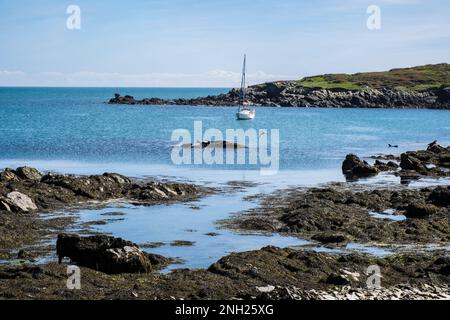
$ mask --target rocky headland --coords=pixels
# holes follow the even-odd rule
[[[257,106],[288,107],[358,108],[419,108],[450,109],[450,64],[441,64],[399,69],[395,69],[385,72],[360,73],[351,75],[343,74],[329,74],[304,78],[298,81],[279,81],[250,86],[247,91],[247,99]],[[168,99],[152,98],[136,99],[129,95],[122,96],[118,93],[108,103],[113,104],[140,105],[193,105],[216,106],[237,106],[240,102],[240,89],[232,89],[227,93],[214,96],[201,97],[190,99]]]

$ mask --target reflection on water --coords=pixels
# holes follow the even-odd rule
[[[119,217],[126,220],[114,222],[103,225],[95,226],[95,230],[108,233],[132,241],[141,245],[157,242],[164,242],[162,246],[145,250],[149,252],[160,254],[169,257],[176,257],[184,260],[183,264],[172,265],[170,268],[186,267],[191,268],[205,268],[222,257],[232,252],[244,251],[257,249],[269,245],[283,247],[308,244],[308,242],[294,237],[290,237],[273,234],[241,234],[228,230],[218,228],[216,221],[229,217],[230,213],[246,210],[256,205],[243,199],[244,197],[264,192],[264,186],[250,188],[246,191],[211,196],[192,203],[151,206],[135,206],[129,205],[117,207],[112,207],[96,210],[84,210],[79,213],[81,222],[104,220],[108,212],[119,212],[127,214]],[[193,246],[171,246],[170,243],[177,240],[191,241]],[[216,236],[210,236],[212,232]]]

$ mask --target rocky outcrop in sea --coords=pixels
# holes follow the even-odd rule
[[[279,81],[252,86],[247,89],[247,99],[257,106],[280,107],[312,107],[335,108],[348,108],[352,107],[365,108],[417,108],[450,109],[450,88],[431,89],[419,91],[405,90],[394,88],[384,88],[380,89],[368,88],[361,90],[332,89],[312,88],[302,86],[293,81]],[[128,95],[124,96],[117,94],[110,100],[109,104],[144,105],[193,105],[216,106],[239,106],[240,94],[240,89],[232,89],[227,93],[213,96],[201,97],[190,99],[171,99],[147,98],[140,100]]]

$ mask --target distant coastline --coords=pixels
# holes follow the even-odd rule
[[[395,69],[385,72],[359,73],[351,75],[343,74],[329,74],[309,77],[296,81],[279,81],[250,86],[247,93],[249,99],[255,106],[280,107],[311,107],[334,108],[416,108],[439,109],[450,109],[450,64],[443,63],[432,65],[420,66],[411,68]],[[228,93],[203,97],[184,99],[162,99],[157,97],[137,99],[130,95],[122,96],[118,93],[110,100],[109,104],[142,105],[193,105],[216,106],[237,106],[239,102],[239,89],[231,89]]]

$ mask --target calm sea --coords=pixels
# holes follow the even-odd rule
[[[270,192],[277,188],[293,185],[313,185],[330,181],[344,181],[339,168],[345,155],[351,152],[364,156],[380,153],[394,153],[426,147],[427,143],[437,139],[445,145],[450,144],[450,111],[422,110],[258,108],[256,120],[248,122],[235,121],[235,108],[224,107],[218,108],[173,106],[131,106],[109,105],[105,103],[114,93],[129,94],[136,97],[185,98],[222,93],[229,89],[121,88],[0,88],[0,168],[31,165],[40,169],[71,173],[99,173],[111,171],[139,177],[155,175],[222,185],[229,180],[252,180],[265,183],[241,191],[215,195],[201,200],[193,207],[189,204],[144,207],[113,203],[104,209],[79,211],[79,217],[82,222],[104,219],[103,212],[120,211],[126,213],[126,220],[96,227],[99,232],[105,232],[142,244],[150,242],[166,242],[162,247],[147,250],[164,255],[182,258],[185,263],[169,267],[205,267],[230,252],[256,249],[269,244],[278,246],[305,245],[305,240],[277,235],[244,235],[219,228],[215,222],[228,217],[231,213],[256,207],[246,196]],[[171,162],[172,130],[183,128],[193,131],[194,120],[203,122],[203,128],[232,129],[280,129],[280,173],[274,176],[261,177],[256,166],[176,166]],[[348,250],[368,251],[375,254],[386,254],[384,249],[368,247],[358,244],[349,244]],[[190,247],[173,247],[168,244],[176,240],[187,240],[195,243]],[[388,143],[398,145],[399,149],[388,149]],[[398,183],[398,178],[390,177],[390,183]],[[207,236],[209,232],[218,233],[216,237]],[[318,246],[317,250],[329,250]]]
[[[204,129],[217,128],[223,131],[235,128],[280,129],[280,170],[332,170],[339,166],[344,156],[351,152],[364,156],[369,156],[375,153],[397,153],[404,150],[422,147],[436,139],[444,143],[450,143],[450,111],[422,110],[340,109],[282,108],[258,108],[256,120],[249,122],[235,121],[235,108],[220,107],[216,108],[177,106],[131,106],[109,105],[105,103],[114,93],[129,94],[136,97],[187,98],[227,92],[229,89],[193,88],[0,88],[0,166],[28,163],[36,164],[43,169],[99,172],[109,169],[138,176],[152,174],[164,167],[166,173],[182,171],[196,176],[195,169],[201,169],[196,175],[202,175],[205,170],[259,169],[254,166],[193,166],[182,168],[173,165],[171,159],[171,135],[174,129],[183,128],[193,131],[194,121],[201,120]],[[388,143],[399,145],[399,149],[387,149]]]

